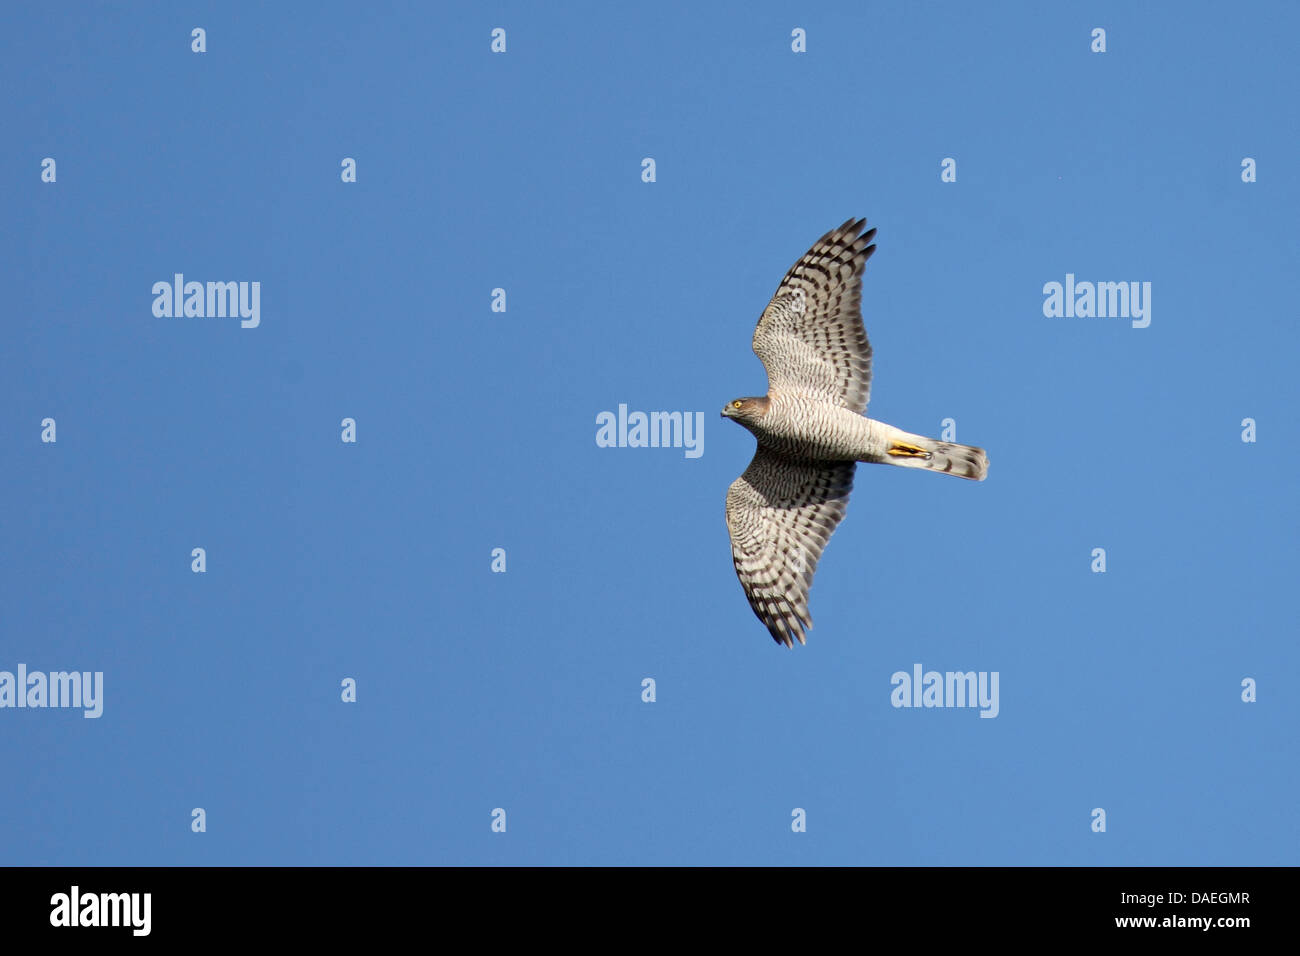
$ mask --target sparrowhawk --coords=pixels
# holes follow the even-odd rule
[[[862,277],[866,261],[875,252],[875,229],[863,232],[866,220],[851,220],[824,235],[791,267],[758,321],[751,346],[768,371],[768,395],[731,400],[721,412],[756,435],[757,451],[746,471],[728,488],[726,514],[735,568],[750,605],[778,643],[804,642],[811,623],[807,596],[823,549],[845,513],[857,462],[887,463],[983,481],[989,462],[983,449],[923,437],[864,417],[871,386],[872,352],[860,313]]]

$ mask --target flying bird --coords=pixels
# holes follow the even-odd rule
[[[863,232],[867,220],[851,220],[820,238],[787,273],[758,321],[751,345],[768,373],[767,395],[734,399],[721,412],[750,431],[757,439],[757,451],[744,473],[728,488],[726,516],[736,572],[751,607],[779,644],[805,643],[811,624],[807,596],[824,546],[844,516],[858,461],[930,470],[973,480],[984,480],[989,463],[984,449],[923,437],[865,417],[872,376],[872,352],[860,313],[862,277],[866,262],[874,252],[875,229]]]

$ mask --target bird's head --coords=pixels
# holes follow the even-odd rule
[[[727,403],[722,410],[722,417],[731,419],[747,427],[761,421],[768,411],[770,401],[767,396],[738,398]]]

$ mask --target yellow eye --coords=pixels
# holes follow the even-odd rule
[[[739,400],[734,401],[732,407],[736,409],[740,409],[744,403]]]

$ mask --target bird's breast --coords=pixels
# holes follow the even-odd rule
[[[762,420],[762,431],[756,433],[770,445],[785,454],[801,458],[838,461],[856,460],[871,449],[874,436],[869,420],[847,408],[803,396],[782,394],[772,396],[768,411]]]

